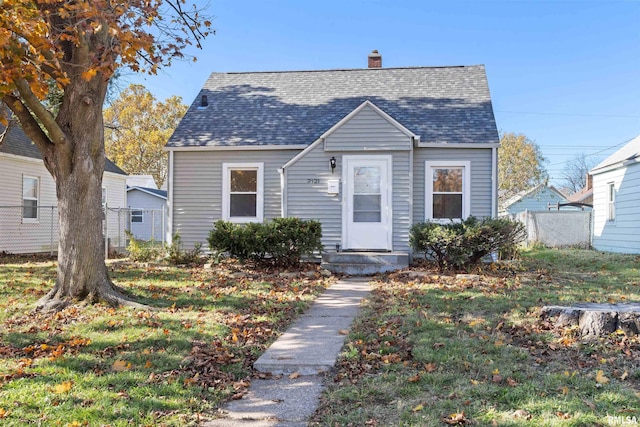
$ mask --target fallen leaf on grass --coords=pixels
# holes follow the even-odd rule
[[[471,422],[470,421],[465,415],[464,412],[460,412],[462,413],[455,413],[451,414],[447,417],[443,417],[442,416],[441,421],[449,425],[465,425]]]
[[[429,373],[433,372],[437,369],[437,365],[434,363],[428,363],[424,365],[425,371],[427,371]]]
[[[418,382],[420,379],[420,375],[418,374],[415,375],[410,377],[406,380],[410,383]]]
[[[68,392],[72,387],[73,383],[72,381],[66,381],[62,383],[57,385],[53,388],[54,393],[60,394]]]
[[[8,416],[10,413],[10,411],[6,411],[4,408],[0,408],[0,418],[4,418]]]
[[[421,404],[419,404],[412,409],[413,412],[418,412],[420,411],[425,407]]]
[[[559,418],[564,419],[569,419],[572,417],[570,413],[567,412],[567,413],[560,411],[559,411],[555,413]]]
[[[595,404],[588,400],[584,399],[581,400],[592,410],[595,411],[596,409],[596,408]]]
[[[626,371],[620,376],[620,380],[624,381],[629,376],[628,371],[624,370]]]
[[[604,374],[602,370],[598,370],[595,379],[598,384],[607,384],[610,380]]]
[[[518,384],[518,382],[514,379],[512,377],[508,377],[507,380],[506,379],[508,385],[512,387],[516,387]]]
[[[117,372],[120,372],[128,370],[131,368],[131,363],[123,360],[117,360],[112,364],[112,369]]]
[[[529,420],[533,417],[532,416],[528,411],[521,409],[514,411],[513,416],[515,418],[519,418],[527,420]]]
[[[349,335],[349,330],[345,329],[342,329],[338,331],[340,335]]]

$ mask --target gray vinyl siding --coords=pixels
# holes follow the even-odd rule
[[[593,247],[598,250],[622,253],[640,253],[640,205],[638,201],[640,190],[640,164],[636,163],[631,165],[606,172],[594,174],[593,179],[594,198],[593,203]],[[615,221],[608,221],[607,217],[608,191],[608,185],[613,182],[616,190],[615,207]]]
[[[414,208],[413,223],[425,221],[425,161],[469,161],[471,170],[471,200],[470,215],[478,217],[490,217],[492,213],[492,149],[488,148],[475,149],[435,148],[416,148],[414,152],[414,185],[413,192]]]
[[[203,248],[207,248],[206,240],[214,222],[222,218],[222,163],[264,163],[264,220],[281,216],[281,192],[279,168],[297,154],[300,150],[265,150],[261,151],[243,150],[241,151],[198,151],[190,152],[176,151],[173,155],[173,202],[171,219],[173,233],[178,232],[185,247],[190,248],[197,242],[203,243]]]
[[[292,165],[285,170],[287,187],[285,200],[287,217],[298,217],[306,220],[311,219],[320,220],[322,227],[322,242],[326,250],[335,250],[336,243],[341,242],[342,218],[341,204],[342,182],[340,186],[340,194],[328,194],[328,180],[333,179],[341,180],[342,157],[333,153],[328,153],[323,150],[322,144],[318,144]],[[329,159],[336,156],[337,165],[335,170],[332,174]],[[319,179],[318,183],[309,182],[309,180]]]
[[[285,202],[287,216],[305,219],[315,219],[321,221],[323,233],[322,243],[328,251],[335,250],[336,244],[342,242],[342,182],[340,183],[341,192],[337,195],[327,193],[328,181],[333,178],[342,181],[342,155],[365,154],[361,152],[324,152],[323,145],[319,144],[313,148],[286,170],[287,190]],[[392,155],[392,171],[393,187],[392,191],[393,215],[393,249],[399,251],[408,251],[408,233],[410,225],[410,152],[406,151],[386,152],[379,154]],[[336,171],[332,174],[329,164],[330,157],[336,157],[337,164]],[[367,155],[375,155],[374,150],[368,150]],[[318,178],[318,183],[308,182]]]
[[[410,137],[405,134],[383,117],[371,108],[367,106],[360,111],[332,133],[326,137],[324,150],[329,151],[338,151],[342,152],[351,151],[355,151],[410,150],[412,142]]]

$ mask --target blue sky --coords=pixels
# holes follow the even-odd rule
[[[198,56],[197,62],[179,62],[155,76],[125,76],[126,83],[143,83],[159,100],[177,94],[189,105],[211,72],[365,68],[369,51],[376,48],[382,55],[384,67],[460,65],[485,64],[487,72],[498,129],[507,132],[523,133],[540,145],[552,183],[559,183],[565,161],[583,153],[600,161],[626,141],[640,134],[640,0],[554,1],[550,0],[528,1],[443,0],[439,1],[379,0],[213,0],[208,7],[217,33],[205,41],[203,50],[192,49],[188,53]]]

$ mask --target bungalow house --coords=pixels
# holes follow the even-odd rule
[[[623,253],[640,253],[640,135],[630,141],[625,145],[590,171],[593,178],[593,231],[592,246],[598,250]]]
[[[212,73],[166,146],[169,156],[168,201],[168,234],[179,232],[185,247],[205,241],[216,220],[221,219],[237,222],[263,221],[274,217],[295,217],[320,220],[322,226],[322,241],[327,252],[346,251],[402,252],[404,264],[410,252],[409,231],[412,224],[426,220],[447,222],[472,216],[491,217],[497,215],[497,152],[499,141],[484,65],[462,66],[383,68],[381,56],[375,50],[368,56],[368,68],[305,71]]]
[[[19,127],[11,127],[0,146],[0,223],[0,252],[17,253],[36,253],[57,251],[58,242],[57,203],[55,184],[51,175],[45,167],[39,150]],[[126,207],[126,173],[107,159],[103,179],[103,203],[111,207]],[[112,242],[119,238],[118,227],[107,228]],[[0,134],[5,128],[0,126]]]
[[[552,185],[540,184],[532,188],[521,192],[506,200],[500,207],[499,212],[499,216],[509,216],[513,218],[519,213],[525,211],[549,211],[551,207],[556,210],[558,203],[568,203],[566,196]]]

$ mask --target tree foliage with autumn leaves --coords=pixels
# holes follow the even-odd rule
[[[142,85],[132,84],[115,99],[104,112],[105,128],[105,149],[108,157],[129,174],[148,174],[152,175],[158,187],[162,186],[167,176],[167,156],[163,149],[188,107],[182,103],[181,96],[171,96],[163,102],[158,100]]]
[[[499,200],[501,203],[522,191],[527,190],[540,184],[545,183],[548,179],[548,174],[544,166],[546,160],[543,155],[538,145],[532,140],[522,134],[508,133],[502,133],[500,140],[500,144],[498,166],[498,180]]]
[[[200,45],[201,40],[209,34],[210,23],[196,6],[188,6],[184,0],[126,0],[115,2],[104,0],[5,0],[0,3],[0,99],[11,111],[24,131],[41,151],[44,164],[55,180],[59,214],[59,238],[57,280],[53,289],[37,303],[40,309],[60,309],[73,300],[105,301],[113,305],[123,304],[137,305],[109,280],[104,260],[101,195],[105,158],[103,116],[103,106],[109,80],[119,67],[128,67],[136,72],[155,73],[161,67],[170,65],[173,59],[184,57],[183,50],[190,44]],[[53,87],[62,93],[56,110],[50,109],[46,100]]]

